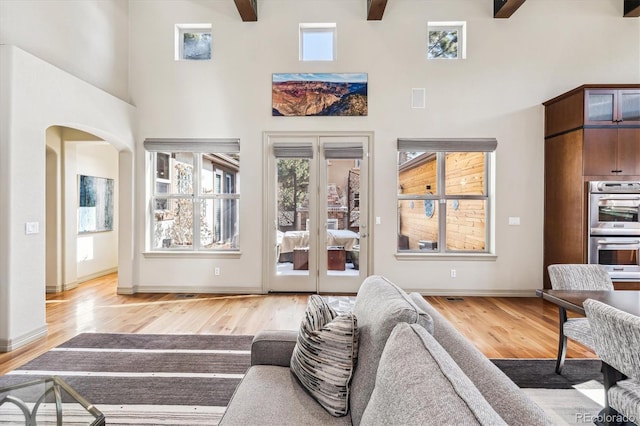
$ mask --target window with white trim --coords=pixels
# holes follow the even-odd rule
[[[299,26],[299,57],[300,61],[336,61],[336,32],[337,28],[335,23],[301,23]]]
[[[492,198],[491,168],[497,143],[496,139],[398,139],[398,191],[397,200],[398,222],[398,253],[488,253],[490,249],[489,239],[490,209]]]
[[[427,59],[466,59],[466,22],[428,22],[427,29]]]
[[[150,251],[231,251],[239,249],[239,219],[240,173],[239,141],[234,139],[210,139],[206,140],[180,139],[147,139],[144,143],[145,149],[149,152],[152,166],[151,170],[152,193],[150,199],[151,226],[150,233]]]
[[[206,60],[212,59],[212,24],[175,24],[175,61]]]

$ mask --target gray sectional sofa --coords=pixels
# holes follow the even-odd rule
[[[408,294],[382,276],[371,276],[364,281],[358,292],[353,310],[358,322],[359,338],[358,360],[352,378],[348,396],[350,409],[346,416],[334,417],[322,408],[304,389],[290,371],[289,364],[298,331],[265,331],[256,335],[252,347],[251,366],[236,390],[221,421],[221,425],[394,425],[488,424],[531,425],[552,424],[544,412],[417,293]]]

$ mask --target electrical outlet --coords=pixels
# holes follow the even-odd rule
[[[456,278],[456,269],[451,269],[450,272],[450,277],[452,278]]]
[[[215,276],[219,276],[221,272],[219,267],[215,267],[214,270],[214,274]]]

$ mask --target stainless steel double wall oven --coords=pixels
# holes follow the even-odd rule
[[[640,281],[640,265],[639,261],[640,245],[640,181],[591,181],[589,185],[589,219],[590,223],[589,254],[589,263],[605,265],[613,280],[622,281]]]

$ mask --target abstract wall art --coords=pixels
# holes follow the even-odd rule
[[[113,230],[114,202],[114,181],[113,179],[79,175],[78,183],[79,189],[78,233],[82,233],[110,231]]]

